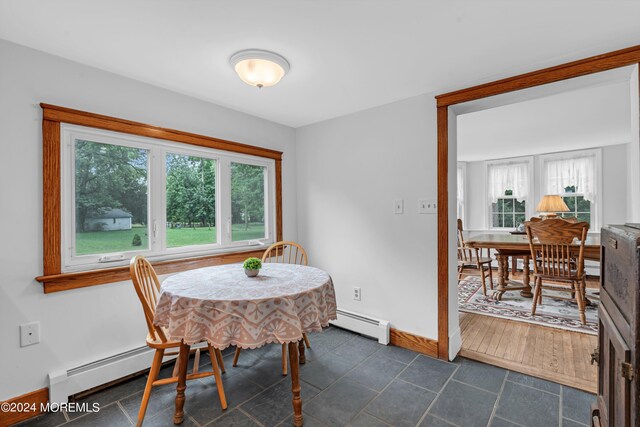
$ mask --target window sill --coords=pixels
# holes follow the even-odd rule
[[[37,281],[43,284],[45,294],[117,282],[130,280],[129,265],[118,267],[78,272],[74,272],[43,276],[36,277]],[[152,263],[154,268],[159,275],[172,273],[204,267],[242,262],[249,257],[261,257],[264,252],[263,247],[262,249],[197,257],[177,259]]]

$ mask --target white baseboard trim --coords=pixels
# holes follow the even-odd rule
[[[390,326],[389,321],[373,318],[369,316],[342,309],[337,309],[337,315],[338,319],[330,323],[333,325],[377,339],[380,344],[389,345],[389,334]]]
[[[462,346],[461,330],[459,327],[454,333],[450,335],[449,340],[449,360],[453,361],[460,351]]]

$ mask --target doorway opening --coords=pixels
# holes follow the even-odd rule
[[[438,138],[439,192],[459,195],[456,199],[440,193],[439,228],[440,342],[443,337],[448,347],[439,356],[452,358],[459,353],[466,357],[593,392],[596,386],[596,370],[590,363],[590,354],[597,345],[598,247],[597,233],[604,224],[630,222],[638,217],[638,186],[631,180],[639,175],[640,163],[638,133],[638,65],[640,48],[635,48],[635,57],[602,70],[597,65],[603,56],[460,91],[438,97]],[[561,216],[571,216],[590,224],[592,260],[586,261],[587,293],[594,303],[586,308],[587,318],[585,324],[580,321],[577,305],[556,301],[553,294],[545,295],[542,309],[531,315],[531,291],[522,282],[530,282],[532,264],[521,253],[479,244],[471,252],[481,249],[483,265],[465,265],[458,281],[459,235],[482,242],[493,236],[516,235],[524,222],[540,214],[535,209],[548,189],[571,178],[550,174],[559,163],[565,168],[568,163],[585,163],[589,178],[575,185],[565,185],[560,195],[569,210]],[[499,282],[519,284],[521,288],[500,293],[500,298],[493,298]],[[584,64],[593,60],[591,72],[585,73]],[[514,175],[520,177],[516,185],[506,177]],[[458,218],[464,231],[458,235]],[[519,235],[525,244],[527,236]]]

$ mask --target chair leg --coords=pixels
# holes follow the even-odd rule
[[[483,294],[485,297],[487,294],[487,290],[485,277],[484,268],[482,264],[478,262],[477,265],[478,271],[479,269],[481,279]]]
[[[493,290],[494,288],[493,278],[492,271],[492,263],[489,263],[488,267],[489,277],[490,289]]]
[[[175,360],[174,368],[172,372],[172,377],[174,377],[174,378],[178,376],[178,370],[179,366],[180,356],[178,355]]]
[[[542,297],[543,297],[542,292],[542,279],[540,279],[540,285],[541,289],[539,295],[539,299],[538,304],[541,305],[542,305],[543,302]]]
[[[462,278],[463,273],[464,269],[464,265],[461,265],[458,269],[458,280],[459,282]]]
[[[534,317],[536,312],[538,302],[540,298],[542,286],[541,279],[537,278],[536,277],[536,282],[535,287],[532,304],[532,309],[531,313]]]
[[[282,344],[282,374],[283,376],[287,376],[288,365],[287,364],[287,344]]]
[[[162,364],[162,360],[164,356],[164,349],[156,349],[153,361],[151,366],[146,385],[144,391],[141,405],[138,413],[137,426],[142,426],[149,400],[152,388],[153,388],[153,383],[157,378]]]
[[[582,281],[571,284],[575,285],[574,290],[577,291],[572,293],[575,297],[578,306],[580,318],[582,325],[586,324],[585,306],[585,302],[583,296]]]
[[[303,333],[303,337],[305,344],[306,348],[310,348],[310,341],[306,333]]]
[[[218,349],[214,349],[216,357],[217,360],[221,371],[223,374],[226,373],[225,367],[221,351]]]
[[[232,365],[234,367],[236,367],[238,362],[239,357],[241,352],[241,348],[240,347],[236,347],[236,348]]]
[[[226,397],[223,384],[219,367],[217,362],[217,358],[216,353],[214,348],[208,345],[211,362],[217,388],[222,409],[225,410],[227,409]]]
[[[193,369],[192,373],[195,374],[197,374],[199,370],[199,363],[201,350],[198,348],[195,353],[194,360]]]

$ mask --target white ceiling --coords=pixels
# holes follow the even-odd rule
[[[628,78],[626,80],[584,88],[461,115],[457,116],[457,149],[459,161],[475,161],[506,158],[581,149],[627,143],[631,140],[630,88]]]
[[[199,1],[195,0],[0,0],[0,38],[8,40],[294,127],[316,122],[424,93],[447,91],[640,43],[640,1],[478,1],[474,2],[407,0],[252,0]],[[291,72],[276,87],[259,90],[242,83],[234,74],[227,60],[237,50],[260,47],[280,53],[291,62]]]

